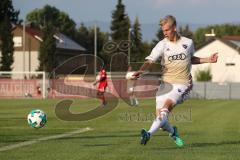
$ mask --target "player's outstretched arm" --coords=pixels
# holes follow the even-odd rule
[[[98,82],[97,80],[93,82],[94,87],[99,81]]]
[[[142,65],[138,71],[137,71],[132,75],[134,78],[135,79],[139,78],[141,74],[145,72],[146,70],[150,68],[150,67],[153,63],[154,62],[150,60],[146,60],[148,61],[145,61],[143,65]]]
[[[192,64],[196,64],[211,63],[216,63],[218,59],[218,53],[215,53],[210,56],[205,58],[203,58],[193,56],[191,60],[192,62]]]
[[[105,79],[108,77],[104,76],[99,79],[97,77],[97,79],[94,83],[93,81],[93,85],[97,85],[96,84],[101,82],[105,80]]]

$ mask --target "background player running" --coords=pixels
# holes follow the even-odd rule
[[[101,99],[102,104],[100,105],[103,107],[105,107],[107,103],[106,100],[105,96],[104,94],[108,85],[107,80],[107,74],[105,69],[104,66],[101,66],[100,70],[96,78],[96,81],[92,84],[94,85],[98,84],[97,91],[97,95],[99,99]]]

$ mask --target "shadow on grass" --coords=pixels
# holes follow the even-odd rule
[[[88,145],[83,145],[81,146],[90,147],[104,147],[118,145],[116,144],[90,144]]]
[[[108,138],[120,138],[133,137],[137,137],[140,135],[133,134],[131,135],[106,135],[92,136],[80,136],[68,137],[60,138],[63,139],[93,139]]]
[[[97,139],[104,138],[102,139],[107,138],[126,138],[130,137],[129,138],[133,137],[141,139],[140,138],[140,134],[128,134],[124,135],[106,135],[90,136],[79,136],[69,137],[59,138],[62,139]],[[155,135],[155,137],[165,136],[167,135]]]
[[[164,147],[160,145],[158,146],[160,147],[154,147],[151,149],[157,150],[161,150],[163,153],[164,151],[167,152],[173,150],[181,150],[192,149],[200,147],[216,147],[224,145],[238,145],[240,144],[240,140],[238,141],[226,141],[215,143],[199,143],[185,144],[184,147],[180,147],[174,146],[176,144],[172,144],[174,145],[171,147]]]
[[[195,143],[187,145],[187,147],[209,147],[214,146],[229,145],[240,144],[240,140],[236,141],[226,141],[214,143]]]

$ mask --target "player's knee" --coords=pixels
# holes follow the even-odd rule
[[[99,96],[102,96],[103,94],[103,92],[97,92],[98,97]]]
[[[162,108],[158,111],[157,120],[160,120],[161,122],[160,126],[162,127],[163,126],[167,123],[168,119],[168,116],[169,112],[167,108]]]
[[[169,111],[167,108],[161,108],[159,111],[158,117],[160,120],[164,120],[163,119],[168,117]]]

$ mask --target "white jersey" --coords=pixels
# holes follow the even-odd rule
[[[156,62],[161,56],[161,63],[163,67],[163,81],[173,84],[180,84],[187,85],[189,84],[189,80],[191,69],[191,59],[193,55],[194,51],[195,53],[193,42],[191,39],[184,37],[181,36],[179,40],[175,43],[174,43],[170,41],[166,38],[159,42],[153,49],[150,55],[145,58],[146,60],[150,60],[154,62]]]

